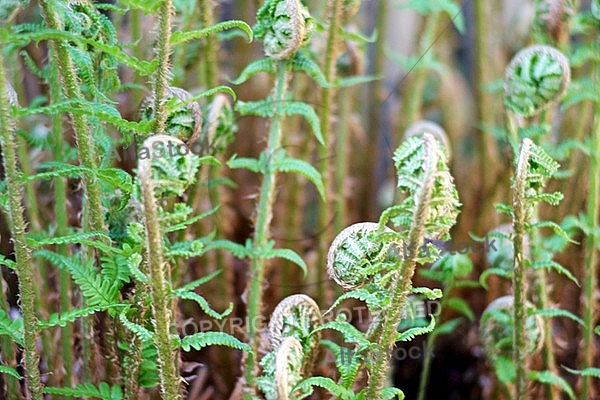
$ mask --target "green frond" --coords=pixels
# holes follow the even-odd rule
[[[546,309],[539,309],[535,310],[535,314],[544,317],[548,317],[552,318],[559,317],[565,317],[570,319],[578,323],[579,325],[584,326],[585,324],[583,320],[574,314],[567,310],[554,308],[550,308]]]
[[[208,282],[214,278],[222,273],[224,271],[221,269],[219,269],[201,278],[188,283],[183,285],[175,290],[176,292],[180,290],[185,291],[190,291],[194,290],[198,287]]]
[[[448,298],[446,305],[450,308],[465,316],[469,321],[474,321],[475,316],[469,305],[466,301],[458,297]]]
[[[336,299],[334,303],[326,312],[326,314],[332,311],[336,307],[344,301],[351,298],[365,302],[370,311],[374,311],[383,309],[387,302],[389,296],[388,296],[386,291],[376,285],[367,285],[367,286],[352,290],[343,294]]]
[[[125,327],[131,331],[143,342],[149,343],[153,342],[155,336],[154,333],[142,326],[129,320],[123,312],[119,316],[120,321]]]
[[[295,264],[300,267],[304,273],[304,277],[308,272],[308,268],[306,264],[302,258],[294,250],[288,249],[270,249],[258,254],[266,259],[277,258],[282,258]]]
[[[534,269],[538,269],[542,268],[546,269],[553,270],[565,276],[574,283],[578,286],[580,286],[580,284],[576,277],[569,270],[558,263],[552,260],[539,260],[541,261],[536,261],[531,264]]]
[[[42,328],[57,326],[65,327],[69,323],[73,323],[76,319],[88,316],[100,311],[113,307],[117,306],[119,304],[111,304],[113,305],[101,306],[96,306],[80,308],[73,309],[66,312],[60,313],[54,313],[50,314],[48,320],[40,320],[37,325]]]
[[[240,341],[234,337],[224,332],[201,332],[191,335],[185,336],[178,341],[183,350],[187,352],[191,349],[199,350],[204,347],[217,345],[224,346],[248,352],[252,350],[247,344]]]
[[[318,327],[311,332],[311,335],[324,330],[329,329],[334,330],[341,333],[345,341],[349,343],[353,343],[357,344],[360,349],[365,349],[369,347],[370,343],[365,337],[364,333],[360,331],[349,322],[340,320],[328,322]]]
[[[220,32],[226,30],[236,28],[247,34],[248,42],[252,42],[253,36],[252,28],[244,22],[239,20],[231,20],[218,23],[206,28],[187,32],[183,32],[177,31],[172,33],[171,40],[171,44],[172,46],[192,40],[206,37]]]
[[[277,169],[282,172],[292,172],[300,174],[312,182],[316,187],[322,199],[325,200],[325,191],[322,177],[318,170],[305,161],[287,156],[284,156],[277,160]]]
[[[441,290],[437,288],[433,289],[432,289],[425,287],[413,287],[410,291],[414,294],[420,294],[425,295],[425,297],[429,300],[436,300],[440,298],[442,298],[443,295]]]
[[[334,342],[327,340],[322,340],[321,344],[328,348],[335,355],[335,364],[340,374],[342,385],[346,387],[351,387],[355,380],[364,359],[363,355],[349,348],[341,346]]]
[[[490,275],[494,275],[502,277],[508,279],[512,279],[513,272],[512,269],[496,268],[490,268],[483,271],[479,278],[479,282],[483,288],[488,289],[487,280]]]
[[[10,367],[4,365],[0,365],[0,374],[3,374],[11,376],[19,380],[23,379],[22,378],[16,370]]]
[[[93,260],[79,261],[72,257],[68,257],[46,250],[38,250],[34,252],[34,256],[44,258],[60,268],[65,269],[71,274],[74,281],[79,287],[89,306],[96,306],[109,307],[118,302],[120,295],[120,286],[115,285],[107,279],[104,279],[93,266]]]
[[[227,162],[228,167],[232,169],[245,169],[252,172],[256,173],[263,172],[263,169],[260,164],[259,160],[255,158],[239,157],[235,155]]]
[[[581,376],[589,376],[593,377],[598,378],[600,379],[600,368],[586,368],[582,370],[577,370],[569,368],[563,365],[562,368],[573,374]]]
[[[73,388],[46,387],[43,389],[44,393],[53,395],[69,397],[82,398],[86,397],[107,400],[122,400],[123,396],[121,387],[117,385],[110,386],[106,382],[101,382],[97,387],[92,384],[78,384]]]
[[[528,375],[530,379],[544,384],[548,384],[556,386],[564,391],[568,395],[571,400],[577,399],[573,390],[566,380],[559,376],[549,371],[530,371]]]
[[[271,75],[275,75],[275,62],[269,58],[265,58],[258,60],[254,61],[247,65],[241,73],[237,78],[230,82],[235,85],[239,85],[245,82],[253,76],[259,73],[267,73]]]
[[[313,387],[318,387],[326,389],[330,393],[340,399],[347,400],[353,399],[354,395],[353,391],[337,383],[330,378],[318,376],[314,376],[306,379],[300,382],[293,388],[292,393],[300,392],[304,394],[300,396],[296,395],[292,398],[299,399],[303,399],[309,396],[313,391]]]
[[[430,333],[434,330],[435,326],[435,319],[433,315],[429,315],[431,316],[431,321],[427,327],[416,327],[410,328],[403,332],[397,334],[395,340],[396,341],[411,341],[417,336],[425,334]]]
[[[200,295],[194,292],[178,289],[174,291],[174,295],[181,299],[194,301],[201,308],[204,313],[213,318],[220,320],[227,316],[232,312],[233,308],[233,303],[230,303],[227,309],[221,313],[219,313],[212,309],[206,300]]]
[[[4,310],[0,309],[0,335],[7,335],[15,342],[20,345],[23,345],[23,321],[21,316],[13,320],[8,316]]]

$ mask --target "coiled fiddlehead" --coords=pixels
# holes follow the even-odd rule
[[[507,67],[505,72],[504,97],[505,106],[516,114],[525,117],[532,117],[548,106],[559,99],[565,91],[570,81],[570,68],[567,58],[558,50],[549,46],[540,45],[527,47],[516,54]]]
[[[267,0],[263,6],[257,13],[257,23],[254,29],[255,36],[263,41],[265,54],[269,57],[275,60],[281,60],[289,57],[293,54],[309,39],[314,27],[314,22],[305,6],[298,0]]]
[[[302,294],[296,294],[288,297],[281,301],[273,312],[269,325],[269,341],[272,349],[278,348],[286,337],[294,337],[302,342],[305,349],[305,353],[309,356],[316,350],[319,340],[319,334],[312,335],[308,340],[310,332],[323,323],[320,310],[314,299]]]
[[[260,364],[263,368],[263,375],[257,379],[258,385],[268,400],[277,400],[286,399],[294,386],[306,375],[310,373],[320,338],[320,331],[310,335],[316,328],[322,324],[322,317],[319,307],[313,299],[303,294],[298,294],[287,297],[278,304],[271,317],[268,328],[269,336],[269,341],[272,351],[263,357]]]
[[[374,275],[379,272],[377,266],[388,254],[390,245],[379,240],[375,235],[379,230],[379,223],[365,222],[351,225],[338,234],[329,248],[327,259],[327,270],[330,277],[346,290],[352,290],[360,287],[372,281]],[[386,228],[386,232],[392,232],[390,228]]]
[[[277,400],[285,400],[289,399],[289,394],[296,384],[302,380],[301,368],[303,363],[304,355],[303,349],[301,344],[295,337],[286,337],[278,348],[275,361],[275,380],[277,396]]]
[[[480,323],[480,337],[486,355],[496,369],[496,374],[504,384],[508,384],[515,373],[512,359],[513,353],[514,321],[515,300],[513,296],[503,296],[491,302],[483,312]],[[529,315],[525,323],[525,339],[522,350],[526,357],[531,357],[542,349],[544,335],[542,318],[538,315]],[[533,305],[527,301],[526,306],[530,311],[534,309]],[[508,370],[499,370],[503,368]]]
[[[417,121],[410,126],[406,131],[404,135],[404,139],[407,139],[413,136],[428,133],[432,134],[439,142],[444,148],[447,153],[448,159],[449,161],[451,157],[451,151],[450,142],[448,136],[445,131],[441,126],[436,123],[429,121],[423,120],[421,121]]]
[[[166,124],[164,133],[185,142],[189,145],[193,144],[199,137],[202,127],[202,115],[200,107],[196,101],[190,101],[193,96],[185,90],[177,87],[169,87],[166,92],[166,108],[171,110],[166,117]],[[138,120],[152,120],[155,116],[155,95],[150,95],[145,98],[140,105],[138,111]]]

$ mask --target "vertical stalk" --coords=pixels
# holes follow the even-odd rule
[[[336,213],[337,217],[334,224],[335,232],[339,232],[347,225],[346,187],[345,183],[348,172],[348,122],[351,117],[351,112],[352,100],[354,100],[353,92],[352,88],[345,88],[340,91],[340,107],[339,120],[336,139],[335,140],[335,175],[334,190],[335,196],[338,196]]]
[[[361,214],[368,220],[371,219],[374,213],[376,188],[374,167],[377,163],[379,151],[378,147],[380,128],[383,115],[382,111],[383,91],[383,84],[382,80],[375,80],[371,85],[368,114],[367,117],[369,121],[368,132],[370,136],[368,142],[368,146],[366,159],[363,165],[365,172],[366,183],[363,190],[363,198]],[[373,64],[371,73],[376,76],[383,75],[386,57],[384,40],[377,40],[374,45],[372,58]],[[387,10],[389,1],[378,1],[375,29],[381,33],[385,32],[388,11]]]
[[[414,123],[420,117],[423,100],[423,95],[427,74],[427,70],[419,66],[411,73],[412,78],[406,91],[406,95],[404,101],[404,106],[402,123],[404,127],[404,130]],[[433,56],[428,50],[434,42],[436,33],[441,20],[441,12],[435,12],[428,16],[424,17],[423,26],[423,30],[421,34],[417,54],[424,54],[424,58]]]
[[[22,205],[22,192],[24,188],[20,180],[20,174],[17,168],[16,144],[14,135],[15,129],[7,94],[7,83],[3,65],[4,60],[0,51],[0,137],[9,201],[9,223],[13,237],[16,259],[15,269],[19,280],[20,305],[23,321],[23,345],[26,379],[29,394],[33,400],[42,400],[42,387],[39,368],[39,356],[36,343],[38,335],[37,318],[34,307],[35,301],[35,291],[33,279],[34,274],[31,253],[26,241],[26,231]]]
[[[329,87],[323,87],[321,91],[321,104],[320,127],[325,145],[319,147],[320,172],[322,177],[325,190],[325,203],[322,207],[318,207],[318,228],[323,230],[319,236],[317,267],[319,273],[317,289],[320,297],[329,292],[323,289],[326,274],[325,269],[325,259],[328,246],[331,242],[333,233],[331,227],[328,226],[333,216],[333,206],[338,203],[332,190],[333,176],[333,161],[329,154],[330,135],[332,111],[332,100],[335,94],[334,89]],[[332,84],[335,79],[335,66],[338,56],[338,34],[342,12],[343,0],[329,0],[328,4],[329,14],[329,23],[324,65],[324,75],[327,82]],[[330,303],[329,299],[320,298],[326,303]]]
[[[163,240],[158,217],[156,198],[154,192],[154,184],[152,179],[151,160],[144,159],[140,160],[138,174],[140,178],[144,209],[147,247],[148,267],[150,273],[153,322],[155,329],[155,342],[157,350],[160,369],[161,391],[166,400],[177,400],[181,399],[179,388],[180,377],[177,371],[178,353],[174,348],[170,330],[171,326],[172,314],[171,310],[172,302],[169,294],[171,286],[165,270],[165,262],[163,258]],[[155,135],[144,141],[144,145],[151,149],[154,142],[173,140],[173,138],[165,135]]]
[[[589,187],[587,203],[587,225],[592,230],[587,238],[585,248],[585,262],[586,268],[584,293],[585,297],[583,346],[582,350],[583,358],[583,368],[594,367],[594,358],[596,354],[594,324],[597,307],[596,294],[598,283],[598,261],[597,252],[599,239],[595,229],[600,225],[599,216],[600,194],[600,119],[600,101],[595,102],[595,113],[593,129],[591,133],[590,148]],[[582,376],[582,391],[581,398],[593,398],[593,391],[590,376]],[[600,63],[596,64],[596,83],[600,82]]]
[[[247,355],[245,369],[245,385],[244,398],[248,400],[252,399],[255,392],[256,382],[256,374],[260,329],[257,323],[261,315],[263,300],[263,290],[262,286],[264,279],[266,263],[265,257],[254,257],[251,262],[248,291],[247,315],[248,321],[247,330],[248,342],[252,349]],[[271,166],[267,166],[262,182],[256,220],[256,227],[252,245],[254,249],[264,248],[269,240],[269,231],[273,214],[273,204],[275,199],[276,171]],[[276,72],[276,79],[273,98],[274,105],[285,100],[288,77],[288,70],[287,61],[277,61]],[[282,128],[283,116],[279,112],[271,120],[270,132],[266,151],[267,155],[272,155],[281,145],[283,133]]]
[[[515,387],[516,392],[515,399],[520,400],[526,399],[527,378],[526,373],[526,337],[525,324],[526,314],[525,305],[527,289],[525,275],[525,245],[526,225],[529,219],[529,212],[525,197],[526,183],[530,148],[532,144],[531,140],[525,138],[521,144],[515,175],[515,179],[513,199],[514,217],[513,221],[514,241],[514,267],[513,276],[514,298],[514,326],[513,349],[513,362],[516,370]]]
[[[206,89],[214,87],[218,85],[219,78],[217,73],[218,69],[218,60],[217,55],[219,54],[218,39],[216,35],[208,35],[204,40],[203,55],[202,53],[203,66],[202,70],[203,74],[202,78],[200,82]],[[198,0],[198,5],[200,13],[201,24],[203,28],[207,28],[214,24],[214,8],[215,6],[213,0]]]
[[[59,237],[67,234],[68,221],[66,205],[67,201],[65,178],[58,177],[54,179],[55,195],[55,203],[56,233]],[[66,326],[61,328],[62,357],[65,376],[66,386],[71,386],[73,383],[73,339],[71,327],[68,323]],[[62,128],[62,119],[61,115],[52,115],[53,152],[56,162],[64,162],[64,142]],[[59,281],[61,312],[68,312],[71,308],[71,295],[70,291],[71,283],[70,273],[61,267],[58,271]],[[55,84],[50,84],[50,96],[53,103],[60,101],[60,90],[59,86]],[[50,67],[53,81],[60,82],[58,67],[53,62]],[[57,250],[59,254],[67,256],[68,252],[67,245],[59,245]]]
[[[165,95],[168,87],[169,71],[169,61],[171,49],[170,47],[171,27],[171,17],[174,11],[172,0],[163,0],[161,4],[159,18],[159,31],[157,39],[157,51],[158,65],[157,74],[155,78],[154,92],[155,126],[155,134],[164,134],[165,130],[167,115],[165,111],[166,96]]]
[[[390,349],[394,346],[397,325],[401,318],[401,314],[405,306],[416,266],[416,258],[425,233],[425,225],[432,195],[438,158],[435,149],[437,145],[436,139],[430,135],[425,135],[425,160],[423,180],[423,184],[418,194],[413,220],[408,236],[408,256],[403,258],[391,285],[392,298],[389,305],[385,312],[381,334],[380,347],[375,353],[371,362],[371,376],[365,399],[380,399],[382,390],[389,371],[388,357]]]
[[[473,4],[475,16],[475,46],[476,58],[474,64],[476,76],[476,100],[478,120],[483,127],[477,136],[479,151],[476,153],[480,156],[478,165],[482,177],[492,177],[496,176],[497,159],[494,140],[493,136],[486,131],[487,127],[494,126],[496,121],[494,113],[496,106],[493,95],[484,89],[494,78],[491,64],[487,61],[492,57],[489,38],[490,26],[493,20],[491,16],[491,7],[496,7],[492,3],[482,0],[476,0]],[[487,199],[482,206],[486,207],[494,203],[496,199],[488,198],[490,190],[486,186],[487,178],[479,182],[479,192],[478,199]],[[488,217],[479,219],[478,224],[494,222],[488,219],[490,215],[495,215],[484,209],[477,214]],[[487,230],[487,227],[480,226],[480,230]],[[495,179],[489,179],[490,184]]]

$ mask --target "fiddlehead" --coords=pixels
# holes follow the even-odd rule
[[[321,313],[318,306],[314,300],[304,294],[298,294],[287,297],[278,304],[271,317],[268,329],[271,352],[264,356],[260,363],[263,368],[263,375],[257,379],[258,385],[268,400],[287,399],[293,387],[301,380],[310,373],[320,338],[320,332],[312,333],[322,322]]]
[[[417,135],[421,135],[425,133],[429,133],[433,135],[439,142],[443,147],[447,153],[448,159],[449,161],[451,157],[451,151],[450,142],[447,134],[443,128],[439,125],[437,123],[425,120],[414,122],[407,130],[404,135],[404,139],[407,139],[413,136]]]
[[[518,52],[513,58],[505,70],[504,101],[506,107],[516,114],[525,117],[534,116],[554,102],[558,101],[566,89],[570,81],[570,68],[567,58],[558,50],[549,46],[538,45],[528,47]]]
[[[202,128],[202,114],[199,104],[195,101],[189,101],[193,98],[190,93],[183,89],[175,87],[168,87],[166,93],[166,103],[165,107],[169,110],[166,117],[165,134],[176,138],[191,145],[198,139]],[[151,120],[155,118],[155,95],[149,95],[141,103],[138,110],[138,120]]]
[[[379,240],[375,235],[379,230],[379,223],[365,222],[351,225],[338,234],[329,248],[327,259],[327,270],[330,277],[346,290],[356,289],[372,281],[373,276],[378,273],[377,267],[388,255],[390,245]],[[386,232],[392,232],[390,228],[386,228]]]
[[[281,60],[289,57],[293,54],[309,39],[314,27],[314,22],[305,6],[298,0],[267,0],[257,14],[257,24],[254,28],[255,36],[263,40],[265,54],[272,59],[277,60]]]
[[[486,355],[496,370],[496,374],[503,384],[509,384],[514,380],[515,372],[515,366],[512,362],[513,351],[514,319],[515,301],[513,296],[503,296],[491,302],[483,312],[480,323],[480,336]],[[544,335],[543,322],[540,316],[529,313],[525,323],[525,338],[522,350],[526,358],[531,357],[542,349]],[[534,306],[528,302],[524,306],[533,312]]]

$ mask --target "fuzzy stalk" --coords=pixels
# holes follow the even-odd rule
[[[598,254],[599,238],[595,230],[600,224],[599,218],[600,196],[600,110],[600,101],[595,102],[595,113],[593,129],[591,133],[590,147],[589,186],[586,215],[587,226],[593,229],[586,239],[585,246],[585,254],[584,321],[583,345],[582,349],[583,361],[583,368],[589,368],[594,366],[594,359],[596,354],[594,325],[595,315],[598,305],[596,298],[596,293],[598,285]],[[582,391],[581,398],[593,398],[593,390],[590,376],[582,376]],[[596,82],[600,82],[600,63],[596,64]]]
[[[365,399],[379,399],[389,372],[389,352],[394,345],[398,325],[409,294],[412,280],[416,267],[420,243],[423,243],[425,232],[425,225],[432,195],[438,156],[435,150],[437,145],[436,139],[430,135],[425,135],[425,160],[423,182],[420,190],[417,194],[417,201],[413,218],[408,235],[408,256],[402,258],[399,267],[391,285],[391,299],[389,305],[385,311],[381,333],[380,348],[375,353],[371,362],[371,376]]]
[[[340,107],[339,120],[335,144],[335,152],[336,156],[335,161],[334,193],[338,196],[335,225],[335,232],[340,232],[347,223],[346,187],[345,182],[348,172],[348,131],[349,129],[348,122],[351,117],[351,109],[354,98],[352,88],[345,88],[340,91]]]
[[[156,50],[158,62],[158,66],[154,84],[155,134],[165,134],[166,121],[168,116],[165,109],[165,105],[167,100],[166,93],[169,83],[170,65],[169,61],[171,50],[170,44],[171,32],[171,18],[174,11],[172,0],[162,1],[159,13],[159,32],[157,38],[157,43]]]
[[[151,160],[140,160],[138,174],[140,178],[145,220],[148,266],[151,282],[150,292],[152,301],[153,324],[155,329],[155,343],[157,350],[160,370],[161,390],[164,400],[177,400],[181,399],[179,388],[180,377],[177,371],[178,353],[175,349],[170,333],[172,316],[171,308],[172,302],[170,295],[170,283],[166,274],[165,263],[163,255],[163,240],[158,217],[156,198],[154,192],[154,183],[152,179]],[[156,135],[145,141],[144,146],[151,146],[154,141],[166,140],[170,138],[163,135]]]
[[[251,263],[247,294],[248,301],[247,310],[248,325],[247,330],[248,343],[253,350],[247,354],[245,365],[245,385],[244,396],[245,400],[251,400],[256,391],[257,361],[259,343],[260,327],[256,326],[256,321],[261,317],[263,301],[263,287],[266,265],[266,259],[261,257],[254,257]],[[275,169],[268,167],[265,172],[262,183],[256,217],[256,225],[252,247],[256,249],[265,247],[269,240],[269,232],[273,215],[273,206],[275,198],[276,177],[277,173]],[[275,83],[273,99],[274,104],[285,100],[289,72],[286,60],[277,62]],[[283,134],[282,128],[283,118],[282,114],[276,114],[271,120],[267,149],[265,150],[267,154],[272,154],[280,148]]]
[[[54,179],[55,197],[56,235],[63,236],[67,234],[68,226],[67,207],[66,209],[67,197],[65,178],[59,177]],[[63,367],[65,371],[64,379],[67,386],[73,385],[73,338],[71,325],[67,324],[66,326],[61,328],[62,355]],[[64,143],[62,127],[62,117],[59,115],[52,115],[52,122],[53,152],[56,162],[64,162]],[[71,280],[69,272],[61,268],[58,270],[59,280],[59,295],[61,308],[61,312],[68,312],[71,308]],[[50,96],[53,103],[60,101],[60,87],[57,85],[50,85]],[[57,65],[52,63],[51,68],[52,78],[54,82],[58,82],[60,79]],[[57,251],[61,255],[68,256],[68,249],[66,245],[59,245]]]
[[[218,60],[217,56],[219,53],[218,39],[216,35],[210,35],[204,39],[203,53],[202,57],[203,63],[201,84],[206,88],[212,88],[218,85]],[[200,11],[200,18],[202,27],[207,28],[214,24],[214,11],[215,5],[213,0],[198,0],[198,7]]]
[[[31,249],[27,246],[25,221],[23,215],[24,211],[22,205],[22,193],[24,189],[20,179],[20,173],[17,167],[17,160],[15,136],[15,127],[7,93],[7,82],[4,67],[4,59],[0,52],[0,139],[9,200],[9,223],[14,242],[16,263],[15,268],[19,282],[20,305],[23,321],[23,346],[26,381],[29,395],[34,400],[42,400],[43,396],[39,367],[39,355],[37,347],[38,329],[37,325],[38,321],[35,311],[35,289],[33,279],[34,274]]]
[[[529,212],[525,197],[526,184],[529,155],[532,142],[528,139],[524,139],[521,144],[515,174],[515,180],[513,194],[514,217],[513,221],[514,241],[514,266],[513,277],[514,299],[514,325],[513,348],[513,362],[516,370],[515,385],[515,400],[526,400],[527,379],[526,362],[527,362],[525,350],[527,341],[525,328],[526,318],[526,301],[527,285],[525,275],[526,266],[525,259],[525,247],[526,225],[529,220]]]
[[[331,242],[333,233],[329,224],[333,216],[334,207],[338,202],[332,190],[334,161],[328,154],[331,150],[328,145],[331,141],[330,132],[332,125],[332,101],[335,95],[334,88],[324,86],[321,90],[321,104],[320,127],[325,146],[319,146],[320,171],[325,189],[325,204],[318,208],[318,227],[324,231],[319,235],[317,266],[320,270],[317,289],[320,297],[329,291],[323,290],[323,286],[327,281],[322,278],[326,276],[325,265],[325,260],[328,246]],[[323,70],[326,81],[331,84],[335,80],[336,64],[338,56],[340,23],[343,4],[343,0],[329,0],[328,4],[329,16],[328,14],[329,25]],[[319,299],[329,303],[328,299]]]

